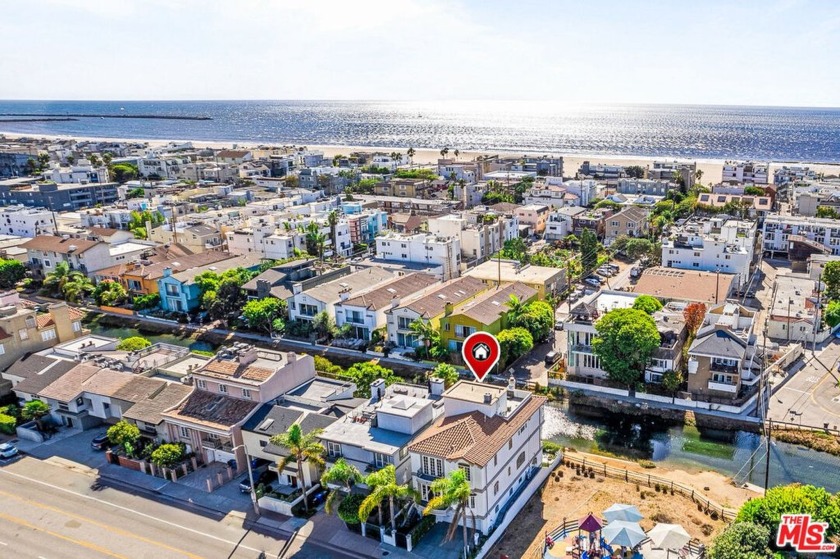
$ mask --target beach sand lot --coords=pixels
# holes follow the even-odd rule
[[[690,499],[681,495],[655,491],[653,487],[639,486],[638,492],[636,484],[596,474],[595,479],[576,476],[575,470],[560,465],[545,484],[541,495],[535,495],[513,522],[487,556],[500,558],[501,554],[528,559],[538,556],[544,542],[546,531],[551,532],[566,520],[582,518],[591,512],[600,517],[603,511],[615,503],[636,505],[645,518],[639,523],[647,531],[659,522],[681,524],[691,536],[707,544],[727,526],[721,518],[715,520],[697,509]],[[585,455],[589,461],[606,463],[610,466],[657,476],[696,487],[703,495],[728,507],[738,508],[749,498],[760,494],[733,486],[726,477],[714,472],[691,473],[679,470],[666,470],[662,468],[644,469],[636,463],[590,455]],[[561,470],[563,478],[555,476]],[[584,453],[574,453],[582,457]]]

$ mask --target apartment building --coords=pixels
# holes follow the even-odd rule
[[[0,184],[0,205],[24,205],[30,207],[42,207],[55,211],[73,211],[91,207],[100,204],[104,206],[116,203],[119,198],[118,183],[59,184],[53,183],[39,183],[22,187],[5,184]]]
[[[575,206],[582,206],[583,204],[580,197],[563,186],[551,184],[537,184],[527,192],[523,200],[524,204],[531,205],[546,206],[552,209]]]
[[[731,400],[746,396],[755,391],[760,375],[760,360],[757,355],[754,330],[757,312],[734,303],[724,303],[709,309],[688,351],[688,373],[687,377],[688,391],[695,397],[702,397]]]
[[[145,252],[151,249],[150,245],[133,242],[128,242],[112,245],[106,242],[75,238],[65,236],[39,235],[20,246],[27,250],[28,262],[35,278],[42,279],[55,270],[56,265],[60,262],[66,262],[71,270],[79,271],[86,275],[91,275],[95,272],[122,262],[127,262],[137,259]]]
[[[670,178],[663,180],[624,178],[618,180],[616,188],[616,192],[623,194],[632,195],[665,196],[671,191],[680,188]]]
[[[103,166],[97,167],[93,167],[88,159],[81,159],[74,165],[67,167],[62,167],[57,163],[52,163],[49,169],[42,174],[44,181],[60,184],[79,183],[77,184],[98,183],[109,183],[109,175],[107,167]]]
[[[24,206],[14,206],[0,209],[0,234],[12,235],[31,238],[40,235],[50,235],[55,233],[56,229],[54,213],[46,209],[36,208],[28,208]]]
[[[592,341],[597,335],[595,324],[605,314],[613,310],[631,308],[639,295],[618,291],[603,290],[585,298],[572,308],[564,327],[567,333],[568,372],[573,376],[607,379],[607,373],[600,367],[600,360],[592,348]],[[652,315],[660,335],[660,343],[645,371],[645,381],[655,383],[661,382],[662,376],[667,370],[679,370],[682,358],[682,351],[688,334],[682,314],[665,308]]]
[[[722,171],[722,182],[731,182],[764,185],[768,184],[768,164],[749,161],[745,162],[741,161],[726,161],[723,166]]]
[[[475,528],[485,535],[491,531],[500,515],[541,465],[542,459],[541,436],[546,398],[518,389],[512,381],[507,388],[473,382],[460,381],[442,394],[443,413],[431,426],[408,445],[413,487],[421,494],[421,506],[432,498],[431,485],[434,481],[460,469],[470,483],[471,491],[469,503],[470,517],[475,517]],[[434,511],[437,522],[450,522],[454,510],[450,509]]]
[[[460,276],[461,250],[459,237],[444,237],[431,234],[424,234],[404,235],[391,232],[376,238],[376,249],[377,257],[387,261],[406,262],[436,267],[436,274],[439,279],[446,281]]]
[[[519,261],[502,259],[488,261],[469,270],[464,276],[478,279],[491,287],[513,283],[521,283],[537,291],[539,299],[543,300],[550,296],[562,292],[566,287],[566,269],[531,265],[522,265]]]
[[[690,189],[694,186],[695,182],[697,167],[695,162],[675,161],[654,161],[653,168],[646,168],[646,178],[653,180],[674,182],[675,174],[681,178],[684,184],[686,189]]]
[[[388,181],[384,181],[379,183],[374,186],[374,194],[381,196],[393,196],[403,198],[427,198],[431,187],[428,181],[421,179],[395,179]]]
[[[765,252],[770,252],[771,257],[781,253],[790,255],[800,252],[800,248],[810,248],[813,253],[829,253],[833,255],[840,255],[840,221],[834,219],[784,215],[774,215],[766,216],[763,226],[763,247]],[[801,253],[796,257],[804,262]]]
[[[459,214],[451,214],[428,220],[428,233],[441,237],[458,238],[460,242],[461,254],[464,260],[470,261],[483,262],[501,249],[506,241],[518,237],[518,219],[514,216],[506,216],[492,212],[463,212]]]
[[[604,243],[610,245],[618,236],[639,237],[644,237],[648,235],[649,231],[649,224],[648,213],[645,209],[634,206],[629,206],[608,218],[606,222]]]
[[[738,286],[748,283],[756,242],[756,224],[752,222],[715,217],[709,218],[691,219],[682,225],[673,227],[669,237],[662,240],[662,265],[669,268],[688,269],[735,274]]]
[[[529,205],[521,206],[516,209],[514,213],[520,225],[528,227],[530,234],[537,235],[543,235],[550,210],[549,206],[541,205],[531,204]]]
[[[374,289],[339,302],[334,307],[336,326],[341,327],[345,325],[350,325],[352,337],[369,341],[371,340],[373,332],[387,325],[386,311],[400,305],[401,301],[406,300],[420,298],[438,283],[437,279],[430,275],[418,273],[411,273],[392,280]]]
[[[296,282],[292,286],[293,295],[289,300],[289,320],[311,320],[321,312],[325,312],[334,319],[336,318],[336,306],[351,298],[375,289],[380,286],[393,280],[396,276],[391,272],[377,267],[373,267],[350,273],[350,267],[300,282]]]

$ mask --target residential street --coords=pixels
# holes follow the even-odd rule
[[[275,534],[246,522],[242,513],[232,513],[224,517],[207,516],[116,488],[96,485],[96,478],[29,457],[0,465],[0,521],[0,555],[30,559],[96,559],[105,558],[150,559],[172,558],[207,559],[225,558],[254,559],[263,551],[270,557],[276,557],[285,542]]]

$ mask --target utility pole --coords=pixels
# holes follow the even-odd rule
[[[765,477],[764,482],[764,494],[766,495],[769,485],[769,473],[770,469],[771,449],[771,441],[772,423],[772,419],[770,419],[768,425],[765,426],[767,451],[766,452]]]
[[[823,272],[821,269],[819,278],[817,284],[817,290],[818,294],[817,303],[815,311],[814,329],[813,334],[812,351],[812,355],[815,355],[816,349],[816,343],[817,333],[820,327],[821,323],[821,308],[822,282]]]

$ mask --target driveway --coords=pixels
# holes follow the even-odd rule
[[[106,432],[108,426],[104,425],[100,427],[64,436],[59,432],[59,436],[39,444],[28,441],[20,440],[17,445],[26,453],[43,460],[53,457],[57,457],[95,469],[101,468],[107,464],[104,451],[98,451],[91,448],[91,441],[95,437]]]

